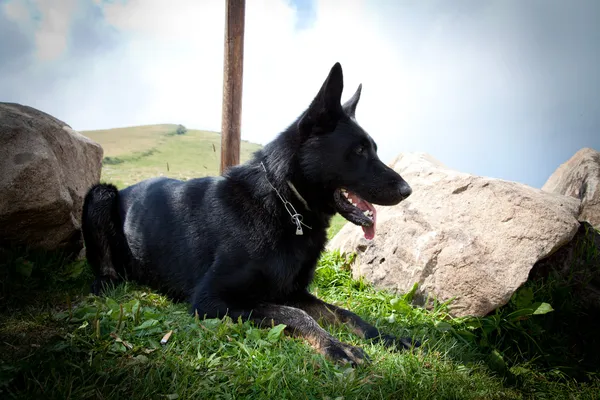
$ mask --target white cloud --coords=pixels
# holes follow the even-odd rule
[[[131,39],[125,43],[122,62],[128,65],[128,73],[141,81],[150,94],[149,98],[144,98],[144,109],[139,110],[138,120],[131,123],[147,123],[162,122],[183,123],[191,127],[220,130],[221,107],[224,15],[223,2],[212,0],[204,1],[180,0],[170,5],[162,1],[130,1],[125,4],[117,3],[105,6],[106,18],[114,26],[131,35]]]
[[[24,23],[28,23],[30,18],[30,14],[28,9],[24,2],[14,0],[6,2],[2,5],[4,13],[11,19],[16,22]]]
[[[76,6],[77,0],[35,0],[34,3],[38,11],[42,17],[36,32],[36,40],[38,47],[38,56],[41,61],[52,61],[57,59],[64,54],[67,49],[71,23]]]
[[[34,33],[37,51],[36,57],[42,62],[53,61],[61,57],[67,50],[71,24],[77,4],[77,0],[32,0],[28,1],[22,0],[11,0],[4,4],[4,12],[11,19],[26,29],[29,26],[34,25]]]
[[[364,87],[363,96],[357,112],[358,121],[370,121],[365,117],[374,111],[373,106],[381,104],[376,95],[383,86],[389,88],[388,74],[396,75],[399,65],[394,58],[393,50],[375,27],[374,20],[369,17],[363,1],[321,1],[318,5],[315,24],[309,29],[298,32],[294,31],[293,16],[290,9],[273,15],[268,19],[260,16],[268,13],[256,6],[249,9],[247,28],[248,45],[245,56],[245,75],[243,117],[243,128],[251,138],[270,138],[284,128],[307,107],[335,62],[340,61],[344,71],[345,85],[344,98],[351,97],[360,82]],[[376,139],[384,137],[385,132],[373,133]]]

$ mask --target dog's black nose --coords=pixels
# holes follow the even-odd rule
[[[405,198],[409,197],[410,196],[412,192],[412,188],[405,182],[403,182],[400,186],[400,194]]]

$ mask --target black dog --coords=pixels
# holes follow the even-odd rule
[[[330,323],[345,323],[362,338],[378,340],[392,346],[410,347],[411,339],[398,339],[385,335],[353,313],[317,299],[307,289],[326,241],[326,232],[333,215],[337,212],[353,223],[362,226],[367,238],[373,238],[377,214],[372,204],[395,205],[411,194],[411,188],[400,175],[378,160],[376,143],[357,123],[354,117],[362,86],[343,106],[340,101],[343,88],[342,68],[337,62],[308,109],[285,131],[261,150],[248,163],[230,168],[222,177],[209,177],[185,181],[163,178],[149,179],[119,191],[112,185],[98,184],[91,188],[85,198],[82,225],[88,260],[97,275],[92,290],[98,294],[103,283],[125,277],[151,286],[177,299],[192,302],[192,311],[209,318],[228,316],[269,324],[285,324],[290,332],[305,338],[320,352],[334,360],[360,363],[368,358],[363,350],[338,341],[317,324],[318,318]]]

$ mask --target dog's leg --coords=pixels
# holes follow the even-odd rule
[[[316,320],[322,320],[327,323],[335,325],[343,324],[349,327],[355,334],[364,339],[372,339],[376,342],[382,343],[388,347],[396,347],[404,349],[410,348],[413,345],[419,347],[420,343],[409,338],[397,338],[391,335],[383,334],[375,327],[364,320],[354,313],[346,309],[324,302],[305,290],[293,298],[295,299],[286,304],[297,307],[305,311]]]
[[[368,360],[368,356],[362,349],[339,341],[326,331],[305,311],[298,308],[287,306],[270,304],[253,310],[253,319],[261,321],[261,324],[271,325],[271,323],[287,325],[288,331],[294,335],[305,338],[318,352],[335,361],[349,362],[355,365],[363,363]]]
[[[265,328],[284,323],[288,332],[295,336],[304,338],[320,353],[334,361],[350,363],[354,365],[363,363],[369,360],[368,356],[362,349],[339,341],[326,331],[306,312],[298,308],[283,305],[269,304],[263,304],[254,308],[250,311],[226,309],[220,306],[218,312],[214,307],[209,313],[204,307],[196,307],[200,316],[205,316],[209,318],[221,317],[226,314],[235,320],[241,316],[244,321],[248,319]],[[211,301],[213,308],[217,303]]]

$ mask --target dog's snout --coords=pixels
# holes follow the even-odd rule
[[[405,198],[409,197],[412,193],[412,188],[405,182],[401,182],[399,190],[401,195]]]

